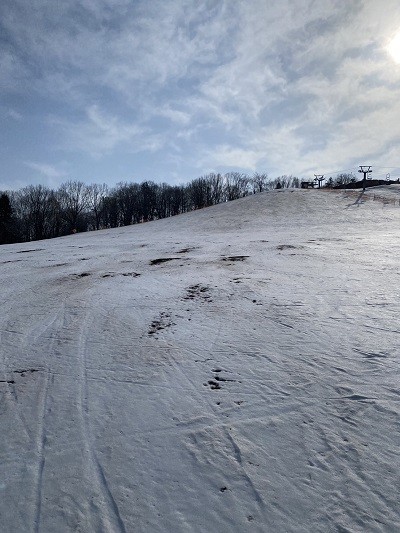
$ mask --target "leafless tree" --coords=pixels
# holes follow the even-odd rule
[[[336,176],[336,177],[334,181],[334,186],[341,186],[346,185],[350,183],[356,182],[356,177],[351,173],[341,173]]]
[[[264,191],[268,189],[268,175],[265,173],[261,173],[255,172],[252,178],[251,177],[251,182],[253,186],[253,193],[259,193]]]
[[[67,225],[67,229],[69,232],[76,231],[80,229],[84,229],[83,216],[89,206],[89,195],[87,186],[83,182],[70,180],[61,185],[58,192],[59,199],[62,211],[62,215]]]
[[[108,194],[108,186],[105,184],[100,185],[95,183],[87,186],[87,195],[88,205],[94,222],[94,226],[96,230],[100,229],[102,209],[104,208],[104,200]]]
[[[227,201],[235,200],[248,195],[249,193],[250,177],[244,174],[237,172],[232,172],[224,175],[225,189],[225,196]]]
[[[55,201],[54,192],[50,189],[41,185],[31,185],[18,191],[15,198],[17,212],[20,222],[21,231],[25,241],[45,239],[54,236],[53,231],[54,227],[53,223],[57,208]]]

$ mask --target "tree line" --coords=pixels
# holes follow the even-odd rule
[[[301,180],[292,176],[281,176],[271,180],[266,173],[256,173],[251,176],[237,172],[223,174],[212,173],[193,180],[185,185],[158,184],[152,181],[137,183],[122,182],[111,188],[104,184],[88,184],[75,180],[66,181],[56,190],[40,185],[31,185],[16,191],[0,192],[0,244],[31,241],[58,237],[73,233],[125,226],[164,218],[233,200],[272,189],[285,187],[299,187]]]

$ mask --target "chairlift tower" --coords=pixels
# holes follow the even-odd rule
[[[360,169],[358,171],[359,173],[363,173],[363,192],[364,192],[366,188],[366,184],[367,174],[373,173],[372,172],[371,165],[360,165]]]
[[[318,188],[321,188],[321,185],[325,178],[324,179],[324,175],[320,175],[314,174],[315,178],[314,181],[317,182],[318,182]]]

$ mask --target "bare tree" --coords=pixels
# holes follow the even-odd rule
[[[89,205],[89,200],[88,187],[82,182],[69,180],[71,181],[66,182],[61,185],[58,193],[59,195],[59,199],[62,210],[62,215],[67,225],[67,230],[71,232],[79,230],[86,229],[83,220],[83,216]]]
[[[140,200],[140,204],[142,212],[142,221],[150,221],[156,219],[157,205],[157,186],[154,182],[150,181],[146,181],[141,183],[140,188],[140,193],[141,195]]]
[[[136,183],[130,183],[122,182],[117,184],[117,186],[112,195],[117,199],[118,217],[118,225],[122,225],[124,226],[139,222],[141,218],[140,195],[141,194],[140,185]]]
[[[356,177],[351,173],[341,173],[336,176],[336,177],[334,181],[334,186],[342,186],[347,185],[347,184],[356,182]]]
[[[231,172],[224,175],[225,185],[225,195],[227,201],[235,200],[248,195],[249,193],[250,178],[246,174],[242,174],[238,172]]]
[[[211,201],[212,205],[215,205],[223,201],[224,189],[224,179],[222,175],[218,173],[218,174],[211,173],[207,177],[210,185]]]
[[[187,211],[187,197],[186,190],[185,186],[182,185],[178,186],[173,186],[171,193],[171,216],[177,215],[183,213]]]
[[[100,185],[95,183],[87,186],[87,199],[89,208],[94,222],[94,226],[96,230],[100,229],[102,209],[104,208],[104,200],[108,194],[108,186],[105,184]]]
[[[54,192],[50,189],[41,185],[32,185],[22,189],[16,193],[15,201],[23,237],[25,241],[37,240],[49,238],[54,236],[53,232],[54,228],[53,223],[53,218],[55,213]]]
[[[292,175],[282,175],[269,182],[269,188],[275,189],[286,188],[299,188],[300,184],[300,179]]]
[[[120,218],[119,213],[118,200],[114,191],[110,195],[104,198],[101,213],[101,221],[102,227],[107,228],[113,228],[118,227]]]
[[[200,209],[212,205],[212,191],[210,181],[205,177],[201,177],[193,180],[189,183],[187,188],[188,192],[190,205],[191,209]]]
[[[259,193],[264,191],[268,189],[268,175],[265,173],[261,173],[255,172],[252,178],[251,177],[251,182],[253,186],[253,193]]]

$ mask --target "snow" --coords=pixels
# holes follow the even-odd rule
[[[400,442],[399,317],[400,187],[366,191],[284,190],[270,192],[157,222],[0,248],[1,295],[0,422],[0,530],[6,532],[262,532],[399,531]]]

